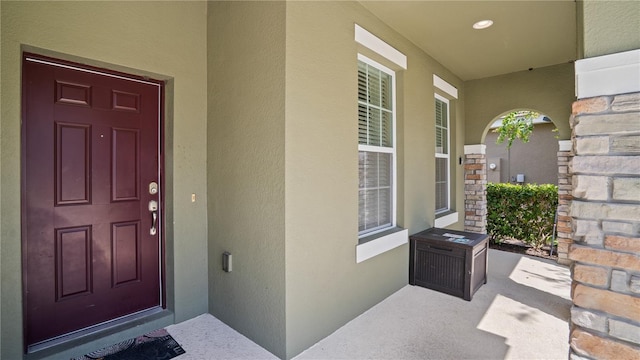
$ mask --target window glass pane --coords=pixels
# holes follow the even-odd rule
[[[436,111],[436,125],[438,126],[447,127],[447,123],[448,105],[447,103],[438,99],[435,99]]]
[[[360,187],[359,192],[359,231],[371,230],[377,228],[391,225],[392,221],[392,154],[387,153],[367,152],[361,151],[359,154],[359,183]]]
[[[436,212],[445,211],[449,209],[448,198],[448,158],[436,158]]]
[[[381,91],[380,88],[380,71],[372,67],[368,67],[368,95],[369,93],[368,101],[371,105],[380,106]]]
[[[387,110],[392,110],[392,79],[389,74],[381,73],[381,81],[380,85],[381,89],[380,91],[381,95],[381,107]]]
[[[369,138],[368,143],[369,145],[380,146],[381,144],[381,131],[382,133],[381,124],[381,110],[376,108],[369,108]]]
[[[362,62],[358,62],[358,100],[363,102],[367,102],[367,65]]]
[[[393,76],[382,71],[374,66],[359,60],[358,67],[358,144],[377,147],[393,148],[393,80]],[[358,229],[361,234],[388,227],[393,225],[393,168],[393,153],[375,151],[367,148],[368,151],[359,151],[359,220]]]
[[[388,186],[387,188],[383,188],[379,189],[378,199],[379,201],[378,226],[390,226],[392,222],[392,217],[391,210],[392,212],[391,203],[391,190]]]
[[[438,99],[435,99],[436,111],[436,153],[441,154],[448,154],[448,141],[449,143],[448,135],[448,122],[447,103]]]
[[[376,146],[393,147],[393,114],[391,110],[392,106],[392,76],[381,71],[363,62],[359,62],[358,75],[358,98],[359,102],[358,113],[359,139],[359,144]]]
[[[368,115],[367,106],[359,103],[358,108],[358,130],[359,144],[368,144]]]
[[[447,122],[448,109],[448,105],[446,102],[440,101],[441,102],[442,112],[442,126],[447,127],[448,127]]]
[[[379,173],[380,171],[378,153],[372,152],[362,152],[364,155],[364,160],[361,166],[362,170],[364,173],[364,183],[363,188],[369,189],[373,188],[377,188],[379,184]]]
[[[442,150],[440,153],[444,154],[448,154],[449,153],[448,144],[448,130],[445,128],[444,127],[441,131],[441,138]]]
[[[362,232],[366,229],[365,222],[366,214],[365,216],[366,208],[366,191],[360,189],[359,194],[359,217],[358,228],[358,232]]]
[[[378,202],[378,190],[376,189],[362,191],[365,195],[364,223],[364,230],[373,229],[378,227],[378,209],[379,211]]]
[[[443,153],[443,140],[442,135],[443,129],[439,127],[436,127],[436,148],[435,152],[441,154]]]
[[[436,118],[436,126],[439,127],[443,126],[443,117],[442,106],[443,102],[437,99],[435,99],[435,106],[436,112],[435,116]]]
[[[360,150],[359,155],[359,189],[361,189],[366,188],[365,184],[366,180],[365,164],[367,159],[366,158],[367,153]]]
[[[449,140],[450,133],[448,127],[448,102],[435,98],[436,118],[436,155],[437,153],[436,162],[436,213],[442,212],[450,210],[449,197],[450,186],[449,173],[449,168],[450,160],[448,156],[449,152]]]
[[[381,123],[380,146],[389,147],[393,147],[392,121],[393,114],[391,112],[382,110],[381,113]]]
[[[382,187],[382,186],[391,187],[391,170],[392,172],[391,165],[392,159],[391,154],[387,153],[377,153],[377,163],[378,173],[377,171],[378,179],[378,185]]]

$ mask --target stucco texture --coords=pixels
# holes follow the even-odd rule
[[[546,123],[535,125],[533,133],[530,135],[529,142],[524,143],[516,139],[509,150],[506,143],[496,144],[498,134],[491,131],[486,135],[487,181],[495,183],[504,182],[510,182],[510,178],[520,174],[525,174],[525,183],[546,184],[558,184],[558,162],[557,153],[559,149],[558,141],[555,137],[556,133],[553,132],[555,125]],[[496,164],[495,170],[488,167],[492,163]]]
[[[169,308],[175,315],[175,321],[182,321],[207,311],[207,245],[206,196],[206,180],[206,90],[206,2],[125,2],[85,2],[2,2],[1,17],[1,82],[2,96],[0,160],[1,226],[1,324],[2,346],[0,357],[4,359],[22,359],[22,310],[20,221],[21,67],[21,53],[22,49],[101,67],[167,80],[166,107],[166,144],[165,155],[167,184],[166,191],[167,297]],[[197,194],[197,202],[191,203],[191,193]]]
[[[286,322],[287,358],[295,355],[408,283],[408,246],[404,245],[360,263],[356,263],[356,246],[358,242],[358,199],[357,53],[362,53],[396,70],[397,82],[398,224],[413,233],[432,226],[434,221],[435,115],[433,77],[434,73],[461,90],[462,82],[427,55],[375,18],[357,3],[345,2],[288,2],[286,10],[286,152],[285,156],[286,270]],[[408,56],[408,70],[402,70],[359,46],[354,40],[354,22]],[[460,99],[452,102],[456,116],[452,120],[455,136],[452,146],[452,164],[456,190],[461,191],[462,170],[457,161],[462,149],[463,97],[462,93]],[[454,206],[462,212],[462,195]]]
[[[465,145],[483,144],[490,126],[498,117],[514,110],[531,110],[544,114],[550,118],[558,129],[558,140],[565,140],[570,138],[569,118],[571,111],[571,105],[575,99],[574,74],[574,65],[568,63],[524,71],[488,78],[465,82],[465,92],[466,96],[465,109],[466,118],[465,129]]]
[[[285,66],[285,2],[211,2],[208,11],[209,52],[208,179],[208,194],[210,301],[209,309],[212,314],[278,356],[285,357],[285,234],[284,230],[285,202],[285,118],[284,76]],[[222,271],[222,254],[225,250],[232,254],[232,271],[228,273]]]
[[[357,53],[361,53],[397,71],[397,223],[411,234],[433,226],[435,217],[435,121],[434,92],[451,99],[451,167],[453,208],[461,215],[452,228],[462,229],[464,212],[463,169],[458,160],[465,144],[480,144],[492,119],[512,109],[527,108],[543,112],[556,122],[562,139],[569,137],[568,118],[573,95],[573,66],[566,64],[465,83],[355,2],[2,2],[0,31],[2,49],[0,152],[0,242],[2,359],[22,358],[20,231],[20,75],[21,48],[88,64],[167,80],[166,116],[167,302],[178,322],[208,311],[281,358],[291,358],[408,283],[408,245],[404,245],[356,264],[358,238]],[[408,56],[408,70],[402,70],[354,41],[354,22]],[[432,86],[434,73],[458,89],[459,99],[453,99]],[[233,254],[233,271],[222,272],[222,252]]]
[[[583,37],[584,57],[587,58],[621,52],[640,48],[640,2],[633,0],[617,1],[585,0],[582,5],[583,7],[583,22],[582,27],[584,31]]]
[[[462,171],[456,160],[462,154],[464,110],[462,82],[434,60],[386,26],[356,2],[215,2],[208,5],[208,191],[210,302],[210,312],[281,358],[291,358],[406,284],[408,280],[408,246],[404,245],[360,263],[356,264],[356,247],[358,243],[357,58],[359,51],[389,67],[394,65],[357,44],[354,38],[354,23],[359,24],[408,56],[409,70],[397,69],[398,224],[412,233],[433,226],[435,121],[433,74],[437,74],[460,90],[460,99],[452,101],[453,161],[454,192],[462,189]],[[222,272],[222,254],[225,250],[233,254],[233,270],[229,273]],[[455,195],[454,207],[461,211],[464,198]]]

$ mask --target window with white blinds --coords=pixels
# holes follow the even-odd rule
[[[436,123],[435,127],[436,137],[435,161],[436,165],[435,173],[436,193],[436,214],[445,212],[450,210],[450,159],[449,138],[450,134],[449,127],[449,101],[445,98],[436,94],[435,97],[435,115]]]
[[[358,127],[359,173],[359,221],[358,228],[360,237],[395,226],[395,148],[394,131],[395,125],[394,102],[395,72],[359,54],[358,59]]]

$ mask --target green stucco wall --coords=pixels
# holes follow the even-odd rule
[[[357,53],[372,54],[354,41],[354,23],[358,23],[408,56],[409,70],[398,72],[398,223],[412,233],[433,226],[435,180],[433,176],[435,139],[433,73],[438,75],[460,89],[460,99],[453,102],[452,128],[455,133],[452,158],[456,190],[462,191],[462,170],[456,158],[462,154],[464,110],[462,82],[431,58],[386,26],[355,2],[212,2],[208,9],[208,137],[209,309],[214,315],[280,357],[287,358],[294,356],[408,283],[408,246],[402,246],[356,265],[358,160],[357,151]],[[233,272],[222,272],[221,258],[224,250],[233,254]],[[456,196],[455,208],[462,213],[463,196]],[[452,227],[462,228],[461,221]]]
[[[558,184],[558,164],[557,153],[559,149],[559,145],[553,130],[556,126],[548,123],[536,124],[528,142],[524,143],[519,140],[514,141],[511,148],[507,149],[506,142],[496,144],[498,134],[491,131],[487,133],[485,141],[486,149],[487,166],[492,163],[496,164],[496,169],[487,168],[487,182],[497,183],[502,182],[509,182],[510,178],[520,174],[525,174],[525,183],[546,184]]]
[[[285,2],[210,2],[208,10],[208,161],[209,237],[210,313],[281,358],[285,355],[285,166]],[[222,254],[226,250],[232,254],[233,270],[229,273],[222,272]]]
[[[571,112],[571,105],[575,99],[574,76],[574,64],[560,64],[557,65],[482,79],[469,81],[464,84],[466,97],[465,108],[466,119],[465,144],[470,145],[484,143],[489,127],[495,119],[509,111],[523,109],[533,110],[546,115],[552,120],[558,129],[559,140],[570,139],[569,119]]]
[[[621,1],[585,0],[582,3],[582,11],[580,12],[583,16],[581,26],[584,32],[582,38],[584,50],[584,57],[588,58],[631,50],[640,49],[640,1],[634,0]]]
[[[408,246],[402,246],[357,264],[356,255],[358,216],[357,53],[362,51],[372,55],[354,41],[354,22],[406,55],[408,59],[408,71],[397,71],[398,223],[412,233],[433,226],[434,217],[435,119],[433,76],[434,72],[461,90],[460,100],[454,102],[456,116],[452,123],[457,138],[452,148],[457,190],[462,191],[462,167],[457,164],[457,157],[462,155],[463,124],[464,120],[462,82],[442,66],[374,17],[359,4],[351,2],[288,2],[286,10],[286,105],[285,154],[286,272],[286,321],[287,357],[294,356],[408,283]],[[455,207],[463,214],[462,195],[458,195]]]
[[[169,320],[180,322],[207,311],[208,304],[206,190],[206,69],[206,2],[125,2],[81,2],[3,2],[1,16],[1,97],[0,190],[2,202],[0,206],[1,290],[1,359],[18,359],[22,358],[22,314],[20,218],[20,179],[21,47],[43,53],[89,64],[168,80],[166,124],[166,175],[167,257],[168,303],[175,316]],[[191,193],[196,193],[197,202],[191,203]],[[100,347],[92,343],[91,351]],[[144,325],[135,331],[144,331]]]

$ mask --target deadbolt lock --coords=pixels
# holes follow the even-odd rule
[[[156,182],[152,182],[150,183],[149,184],[149,194],[154,195],[158,193],[158,184]]]

